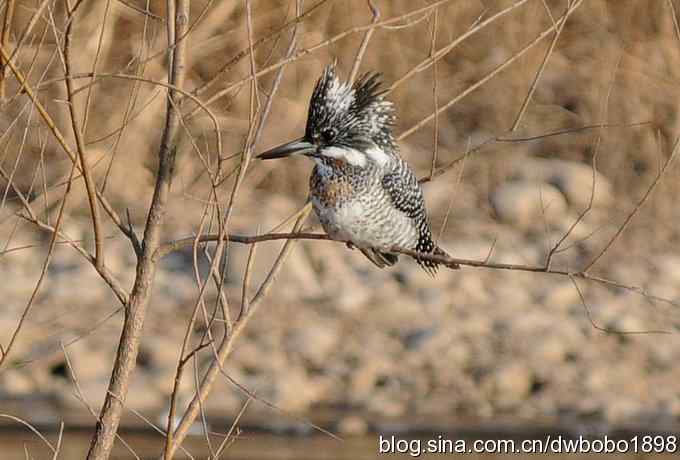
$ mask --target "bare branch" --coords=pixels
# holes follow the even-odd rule
[[[425,125],[434,119],[435,115],[446,110],[454,105],[469,94],[485,84],[539,43],[550,35],[554,31],[556,26],[552,25],[542,32],[532,41],[482,78],[467,88],[445,104],[440,107],[432,114],[424,118],[413,126],[407,129],[400,134],[397,139],[402,140],[413,134]],[[558,21],[557,27],[568,18],[570,14],[578,8],[583,2],[583,0],[579,0],[570,7],[570,8]],[[479,27],[488,23],[489,20],[482,22]],[[400,80],[392,85],[391,88],[395,86]],[[523,3],[519,2],[512,7]]]
[[[430,177],[433,175],[436,167],[439,145],[439,116],[438,107],[439,103],[438,98],[438,68],[437,61],[433,61],[432,71],[433,114],[435,113],[433,132],[433,151],[430,170]],[[438,24],[439,10],[435,9],[433,14],[432,25],[432,33],[430,51],[430,58],[434,59],[436,48],[436,43],[438,31]],[[442,231],[444,227],[442,226]]]
[[[200,387],[188,407],[180,423],[175,430],[173,443],[169,451],[169,458],[166,453],[165,460],[170,460],[178,447],[182,443],[199,412],[202,403],[209,393],[215,378],[220,369],[232,350],[236,340],[240,335],[256,311],[258,306],[261,302],[271,287],[277,275],[282,268],[293,247],[293,239],[286,241],[272,268],[254,296],[249,303],[249,309],[234,326],[230,335],[225,337],[218,350],[218,354],[212,361],[201,382]],[[308,214],[309,210],[299,217],[293,229],[292,235],[297,234]]]
[[[463,42],[468,38],[525,4],[529,0],[519,0],[496,14],[477,24],[445,46],[440,49],[417,65],[401,77],[393,82],[387,90],[388,93],[393,91],[399,86],[416,74],[425,70],[435,62],[441,59]],[[440,6],[437,4],[435,7]]]
[[[78,157],[86,188],[93,226],[94,237],[95,241],[95,261],[97,269],[101,269],[104,265],[104,253],[101,220],[96,194],[96,187],[92,175],[90,161],[89,157],[86,155],[82,129],[80,124],[75,102],[74,97],[73,81],[69,78],[72,68],[71,48],[74,19],[77,12],[76,8],[83,3],[78,2],[72,11],[68,11],[68,23],[65,34],[64,47],[63,51],[64,59],[68,106],[70,113],[70,118],[76,144]],[[84,127],[87,114],[87,108],[83,122]]]
[[[532,136],[518,137],[505,137],[501,136],[491,137],[485,140],[471,149],[467,150],[443,166],[435,170],[433,175],[429,175],[419,179],[419,183],[425,183],[433,180],[441,176],[446,173],[454,167],[468,155],[479,151],[483,148],[497,143],[524,142],[529,142],[541,139],[597,129],[606,128],[615,128],[646,127],[651,126],[653,122],[637,122],[639,123],[621,124],[603,124],[603,123],[563,129]],[[512,134],[508,132],[504,134]]]
[[[534,79],[512,126],[511,131],[515,131],[517,130],[533,96],[539,81],[547,65],[549,59],[552,54],[559,39],[569,14],[570,14],[570,3],[567,6],[567,12],[565,15],[565,19],[558,24],[554,36],[536,73]],[[548,7],[544,2],[544,6],[554,26],[556,25],[555,21]]]
[[[586,266],[584,270],[586,272],[595,265],[598,261],[609,249],[624,231],[635,216],[661,181],[665,174],[668,168],[676,157],[680,146],[680,137],[675,142],[670,156],[634,208],[626,217],[622,224],[615,233],[600,251]]]
[[[370,28],[365,33],[360,46],[355,57],[352,69],[350,73],[349,81],[352,82],[356,80],[361,64],[369,42],[376,28]],[[380,18],[380,12],[377,7],[373,4],[371,0],[367,0],[367,4],[372,14],[372,19],[371,23],[374,24],[378,22]]]
[[[355,33],[364,32],[371,29],[397,23],[407,18],[433,9],[452,0],[439,0],[429,5],[412,11],[402,15],[374,23],[364,26],[359,26],[351,28],[332,37],[307,48],[297,51],[293,56],[285,58],[274,64],[268,66],[259,70],[255,75],[251,75],[231,84],[217,92],[204,102],[208,106],[223,96],[249,82],[255,78],[259,78],[291,62],[299,60],[300,58],[320,49],[324,48]],[[529,0],[520,0],[521,4]]]
[[[97,416],[96,411],[95,411],[83,392],[79,382],[78,376],[73,367],[65,346],[60,342],[60,347],[63,354],[69,372],[68,373],[71,381],[74,387],[74,395],[85,407],[92,417],[96,420]],[[121,442],[136,459],[140,460],[139,456],[135,452],[132,448],[120,435],[116,434],[116,439]]]
[[[57,451],[53,445],[49,441],[39,430],[30,423],[22,418],[11,415],[10,414],[0,413],[0,418],[5,418],[19,423],[25,426],[43,441],[52,452],[53,454]]]
[[[153,256],[160,241],[161,231],[174,172],[177,136],[180,116],[178,109],[181,95],[173,90],[169,90],[165,124],[159,150],[159,164],[154,192],[146,224],[142,254],[138,259],[138,267],[134,285],[126,311],[125,319],[109,387],[93,437],[88,455],[88,460],[105,460],[109,456],[118,427],[128,389],[131,374],[135,366],[146,312],[157,267]],[[184,82],[187,38],[176,44],[176,37],[184,36],[189,24],[189,0],[167,0],[167,27],[168,42],[173,50],[170,59],[168,82],[176,87],[181,88]]]
[[[10,69],[26,94],[34,105],[49,130],[72,162],[81,170],[81,166],[76,155],[68,144],[52,118],[38,98],[22,72],[11,61],[5,48],[0,43],[0,56]],[[133,241],[135,240],[129,233],[127,228],[111,205],[101,193],[97,191],[97,197],[109,216],[124,234]]]
[[[531,265],[490,262],[488,257],[484,260],[466,259],[418,252],[396,246],[384,248],[384,251],[406,255],[415,259],[431,261],[453,269],[458,265],[480,268],[530,272],[573,277],[596,282],[601,284],[632,291],[651,299],[680,307],[680,303],[648,293],[641,287],[629,285],[613,280],[588,274],[586,270],[574,271],[553,269],[544,265]],[[261,235],[249,236],[232,234],[228,236],[229,241],[242,244],[254,244],[268,241],[287,240],[316,240],[331,241],[346,244],[345,240],[335,240],[326,234],[297,232],[289,233],[270,233]],[[194,238],[186,238],[167,243],[160,247],[156,257],[161,257],[188,245],[194,243]],[[213,242],[219,239],[219,235],[204,235],[200,237],[200,242]]]
[[[4,20],[0,37],[0,43],[6,48],[10,37],[11,26],[13,21],[16,1],[14,0],[6,0]],[[0,62],[0,99],[4,104],[6,93],[6,85],[5,80],[7,75],[4,63]]]
[[[9,341],[0,359],[0,369],[6,361],[21,330],[24,323],[44,281],[56,244],[60,228],[63,222],[64,212],[69,194],[70,194],[73,175],[75,171],[75,165],[71,169],[71,179],[63,196],[56,223],[50,241],[46,256],[37,282],[19,320],[18,324],[11,336]]]

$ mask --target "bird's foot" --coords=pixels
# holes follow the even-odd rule
[[[351,242],[347,241],[346,244],[347,248],[351,250],[355,249],[355,245]]]

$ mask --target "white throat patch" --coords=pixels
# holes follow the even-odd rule
[[[393,157],[389,154],[384,152],[383,150],[376,146],[371,148],[366,151],[367,156],[373,161],[380,166],[383,167],[392,161]]]
[[[331,146],[323,149],[320,153],[324,156],[344,161],[351,165],[361,167],[365,167],[367,162],[365,155],[355,149],[343,147],[344,148],[335,147]]]

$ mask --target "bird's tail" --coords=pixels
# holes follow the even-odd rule
[[[399,259],[397,254],[382,251],[372,248],[359,248],[364,255],[379,268],[383,268],[395,265]],[[435,276],[438,270],[440,264],[431,260],[415,258],[417,262],[430,276]],[[431,253],[440,256],[449,257],[451,256],[438,246]],[[459,264],[448,265],[448,268],[456,269],[460,268]]]
[[[398,259],[398,255],[380,251],[376,249],[368,248],[359,248],[364,255],[379,268],[384,268],[388,266],[392,266],[397,263]]]
[[[431,260],[421,259],[416,259],[417,263],[431,276],[435,276],[438,270],[440,263]],[[446,257],[450,257],[450,255],[445,251],[438,246],[436,246],[432,253],[434,255]],[[461,267],[457,264],[453,264],[448,266],[448,268],[454,269],[458,269]]]

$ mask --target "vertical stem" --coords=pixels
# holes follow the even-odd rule
[[[101,215],[96,194],[96,187],[92,176],[90,163],[86,151],[85,143],[83,137],[83,132],[79,124],[79,121],[74,94],[73,82],[71,78],[72,73],[71,50],[73,27],[75,20],[76,10],[82,3],[79,2],[72,10],[68,12],[68,25],[65,32],[64,49],[65,82],[67,90],[68,105],[72,127],[76,144],[78,157],[86,188],[91,215],[95,244],[95,257],[96,269],[101,270],[104,266],[104,256],[103,239],[101,225]]]
[[[0,39],[3,47],[6,48],[9,40],[11,28],[15,7],[15,0],[7,0],[2,32]],[[0,63],[0,102],[4,102],[6,95],[6,87],[5,83],[6,75],[5,63],[4,61]]]
[[[159,150],[159,164],[154,192],[145,228],[142,252],[138,259],[136,276],[129,302],[126,308],[124,323],[109,387],[91,443],[87,459],[107,460],[111,451],[122,413],[123,406],[128,390],[131,373],[135,367],[145,315],[154,281],[157,265],[153,255],[160,243],[161,230],[170,191],[175,161],[176,139],[180,124],[180,95],[173,90],[169,90],[164,129]],[[185,69],[189,10],[190,0],[167,0],[169,49],[171,50],[168,82],[179,88],[183,87]],[[176,42],[175,37],[182,37],[182,41]]]

